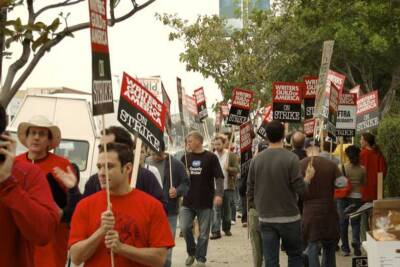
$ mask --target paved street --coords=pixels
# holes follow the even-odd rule
[[[209,241],[209,245],[207,259],[207,267],[252,267],[252,261],[250,240],[247,237],[247,228],[242,228],[241,224],[237,224],[232,227],[233,236],[229,237],[222,236],[224,237],[221,239]],[[179,232],[178,231],[176,241],[176,246],[174,249],[173,262],[172,266],[177,267],[185,267],[184,262],[187,256],[184,239],[178,237]],[[351,257],[347,257],[345,258],[337,254],[336,261],[337,259],[337,267],[344,267],[351,266]],[[287,265],[286,253],[281,253],[280,262],[282,267],[286,267]]]

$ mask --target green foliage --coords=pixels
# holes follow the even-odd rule
[[[387,116],[381,122],[379,126],[377,140],[383,153],[385,157],[388,168],[384,183],[385,185],[385,197],[399,197],[400,195],[400,141],[398,137],[400,130],[400,116]]]
[[[33,51],[42,46],[52,38],[56,36],[56,33],[61,23],[59,18],[55,18],[48,26],[43,22],[39,21],[34,23],[22,24],[21,19],[17,18],[16,20],[9,20],[5,22],[0,27],[0,34],[4,34],[6,38],[5,44],[8,49],[12,43],[17,42],[21,42],[25,39],[29,39],[32,43],[31,47]]]
[[[184,44],[185,48],[179,59],[186,64],[187,70],[199,72],[206,77],[212,77],[221,89],[225,99],[229,98],[233,87],[242,87],[254,90],[257,98],[262,99],[264,103],[270,101],[270,90],[272,81],[301,81],[304,75],[318,75],[322,51],[322,45],[325,40],[335,40],[334,52],[330,68],[346,75],[347,79],[345,87],[349,89],[359,83],[364,93],[378,88],[381,98],[390,90],[397,90],[400,84],[391,82],[400,75],[396,70],[400,69],[400,5],[390,5],[390,1],[374,0],[367,1],[361,0],[280,0],[278,10],[255,11],[251,14],[245,28],[241,30],[226,30],[226,21],[216,16],[201,16],[193,24],[171,15],[158,15],[159,20],[173,29],[170,35],[170,40],[180,39]]]

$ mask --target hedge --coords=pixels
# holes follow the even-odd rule
[[[381,150],[385,157],[388,168],[384,183],[385,187],[385,197],[400,197],[400,116],[396,116],[386,116],[381,122],[378,129],[377,142],[380,146]]]

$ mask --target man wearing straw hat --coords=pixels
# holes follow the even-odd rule
[[[188,192],[190,184],[189,178],[186,172],[185,167],[182,162],[181,162],[165,152],[165,144],[162,140],[160,145],[161,151],[159,152],[152,152],[151,157],[147,158],[146,162],[156,167],[161,175],[163,186],[164,195],[168,199],[167,208],[167,214],[170,227],[174,238],[175,238],[176,229],[177,225],[178,209],[179,206],[178,199],[183,196]],[[167,260],[164,267],[170,267],[172,263],[172,248],[168,252]]]
[[[49,151],[57,147],[61,140],[61,133],[59,128],[51,123],[46,117],[39,115],[35,115],[27,122],[23,122],[19,124],[17,133],[19,140],[29,151],[16,157],[16,162],[29,162],[39,166],[45,174],[52,193],[53,199],[57,205],[61,216],[61,220],[58,225],[53,239],[46,246],[37,246],[35,249],[35,254],[34,258],[35,266],[58,267],[65,266],[67,258],[69,229],[69,219],[79,199],[80,194],[77,185],[77,179],[75,174],[72,170],[72,166],[69,160],[54,154]]]
[[[165,261],[168,249],[174,246],[174,242],[162,204],[158,200],[139,190],[131,188],[129,181],[133,167],[133,153],[129,146],[119,143],[108,143],[105,148],[101,146],[97,166],[99,170],[98,174],[102,188],[106,188],[108,179],[112,211],[107,209],[107,191],[103,190],[84,199],[79,203],[73,216],[71,227],[71,233],[69,241],[72,261],[78,265],[84,263],[88,267],[93,266],[98,267],[107,266],[128,267],[162,266]],[[106,173],[106,163],[108,167],[108,177]]]
[[[33,267],[33,250],[35,245],[43,245],[49,242],[52,238],[59,220],[59,214],[51,195],[50,189],[43,173],[40,168],[29,163],[17,162],[15,160],[16,140],[5,134],[4,133],[7,123],[5,108],[0,103],[0,236],[3,240],[0,244],[0,266],[16,266]]]

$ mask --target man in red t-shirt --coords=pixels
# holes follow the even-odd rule
[[[43,245],[49,242],[53,236],[59,219],[58,211],[52,199],[49,187],[47,184],[44,174],[39,168],[29,163],[23,163],[15,161],[16,140],[3,133],[7,123],[5,109],[0,105],[0,200],[0,237],[3,239],[0,243],[0,266],[16,266],[33,267],[33,246],[38,245]]]
[[[77,178],[73,172],[71,163],[66,159],[48,151],[55,148],[59,145],[61,138],[61,132],[59,128],[51,123],[46,117],[39,115],[35,115],[27,122],[21,122],[18,127],[18,136],[19,140],[24,146],[28,148],[28,151],[16,157],[16,162],[23,163],[31,163],[37,166],[43,171],[46,176],[48,184],[50,187],[54,202],[57,204],[61,219],[58,224],[54,235],[51,241],[45,246],[36,246],[34,256],[34,266],[39,267],[45,266],[48,267],[64,267],[67,260],[69,228],[68,223],[72,213],[79,199],[79,190],[77,186]]]
[[[145,266],[162,266],[166,259],[168,249],[174,246],[174,243],[165,212],[162,205],[159,201],[147,194],[138,190],[130,188],[129,181],[132,170],[133,154],[127,145],[116,143],[108,143],[106,154],[101,147],[97,165],[99,178],[103,189],[106,185],[106,175],[105,166],[107,157],[110,193],[111,195],[112,211],[107,210],[107,196],[105,190],[95,193],[79,202],[72,219],[69,243],[72,261],[78,265],[83,263],[87,266],[93,266],[97,267],[110,266],[110,249],[114,253],[115,266],[119,267],[130,266],[140,267]]]

